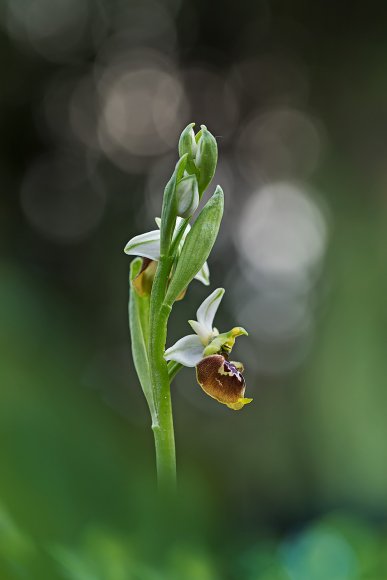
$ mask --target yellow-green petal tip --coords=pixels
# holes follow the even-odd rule
[[[239,410],[243,408],[246,405],[252,402],[254,400],[251,398],[239,398],[237,402],[233,403],[228,403],[227,406],[228,407],[233,410]]]

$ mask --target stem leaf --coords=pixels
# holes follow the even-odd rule
[[[189,284],[202,267],[207,259],[217,238],[218,233],[223,213],[224,201],[224,196],[221,187],[218,185],[213,195],[209,200],[200,213],[191,230],[187,236],[165,297],[165,304],[171,306],[182,291],[186,289]]]
[[[147,347],[146,347],[149,335],[149,312],[150,300],[149,296],[139,296],[133,287],[132,282],[141,270],[142,262],[141,258],[136,258],[131,262],[130,269],[130,277],[129,320],[133,360],[138,377],[153,419],[155,415],[155,408],[150,375]]]

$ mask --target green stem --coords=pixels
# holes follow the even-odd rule
[[[167,325],[171,307],[163,304],[167,286],[168,278],[173,261],[171,257],[162,256],[159,262],[152,289],[150,311],[149,355],[150,373],[156,410],[152,425],[155,442],[157,470],[159,486],[165,490],[174,489],[176,482],[176,466],[174,432],[168,368],[164,356],[167,332]]]
[[[168,366],[169,379],[170,381],[171,382],[177,374],[183,367],[183,365],[175,361],[170,361],[167,366]]]

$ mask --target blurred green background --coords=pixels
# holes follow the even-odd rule
[[[213,3],[200,0],[3,0],[0,9],[0,178],[1,190],[0,223],[0,580],[232,580],[382,580],[387,578],[387,309],[387,68],[386,4],[371,2],[248,1]],[[154,217],[160,214],[162,191],[177,158],[177,138],[190,121],[205,123],[218,138],[220,159],[215,181],[225,189],[226,207],[222,231],[210,260],[211,289],[224,285],[227,291],[215,323],[222,329],[243,324],[251,335],[240,339],[234,355],[246,365],[247,392],[255,402],[236,414],[202,394],[190,369],[183,370],[173,385],[180,490],[172,505],[159,505],[155,494],[154,451],[147,409],[132,366],[127,325],[128,261],[122,250],[129,237],[154,228]],[[194,282],[183,302],[177,304],[170,322],[170,343],[183,335],[208,289]]]

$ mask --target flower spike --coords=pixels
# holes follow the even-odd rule
[[[246,387],[243,364],[229,359],[237,337],[248,333],[238,325],[221,334],[214,325],[214,319],[225,292],[224,288],[218,288],[209,294],[196,311],[196,320],[188,320],[192,332],[165,350],[169,317],[175,302],[183,297],[193,278],[209,286],[209,270],[206,262],[216,241],[223,216],[225,196],[219,184],[207,198],[195,219],[190,221],[215,174],[218,156],[217,140],[202,123],[198,131],[194,131],[195,123],[190,123],[181,133],[178,146],[179,155],[171,176],[165,187],[161,207],[161,218],[156,218],[157,229],[132,237],[125,247],[125,254],[136,257],[131,264],[129,282],[130,295],[129,306],[129,318],[133,359],[136,371],[150,410],[155,446],[158,482],[162,492],[168,492],[165,497],[169,499],[176,483],[176,461],[170,384],[183,365],[195,369],[197,381],[203,391],[213,399],[233,410],[239,410],[253,400],[245,397]]]

